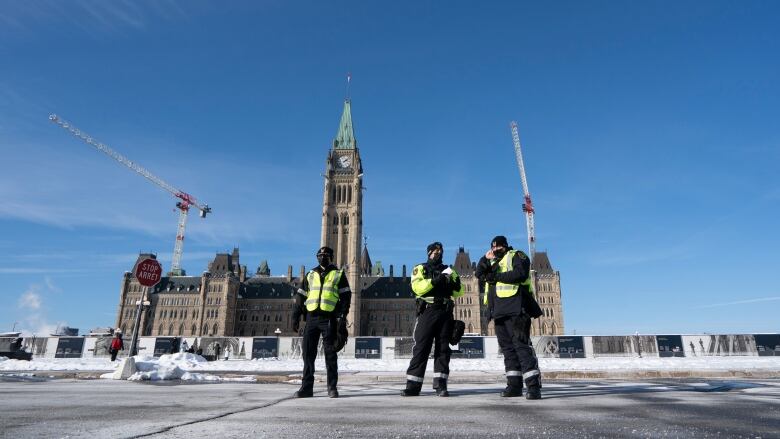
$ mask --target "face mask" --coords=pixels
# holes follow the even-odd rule
[[[508,251],[504,248],[496,248],[498,249],[494,249],[493,252],[494,256],[499,259],[503,257],[506,253]]]
[[[331,263],[331,259],[330,255],[324,254],[320,254],[322,255],[317,255],[317,259],[320,266],[325,267],[329,266]]]
[[[436,256],[433,256],[433,254],[429,255],[429,261],[436,263],[441,263],[442,259],[442,255],[441,253]]]

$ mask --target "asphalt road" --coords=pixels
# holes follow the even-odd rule
[[[298,400],[290,398],[297,386],[289,384],[225,383],[212,384],[148,383],[101,380],[43,379],[32,377],[0,377],[0,436],[9,438],[88,437],[114,438],[267,437],[282,438],[359,437],[541,437],[549,438],[630,437],[780,438],[780,380],[761,380],[551,381],[545,382],[544,399],[537,401],[497,396],[502,387],[495,384],[452,384],[450,398],[435,397],[427,381],[423,395],[415,398],[399,397],[400,384],[343,384],[340,399],[327,399],[322,383],[317,383],[314,398]]]

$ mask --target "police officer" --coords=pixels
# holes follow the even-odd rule
[[[463,292],[459,276],[453,269],[442,263],[443,245],[439,242],[434,242],[427,247],[427,262],[414,266],[411,282],[412,289],[417,298],[417,316],[413,334],[414,340],[413,355],[407,370],[407,382],[401,396],[419,396],[429,355],[433,346],[434,366],[434,375],[433,386],[438,396],[448,397],[447,383],[451,352],[449,342],[453,327],[453,299],[463,295]]]
[[[336,340],[338,328],[346,325],[346,317],[349,311],[352,294],[345,273],[332,264],[334,252],[330,247],[321,247],[317,253],[318,266],[308,272],[296,294],[293,315],[293,330],[297,333],[299,329],[299,319],[303,314],[306,322],[303,332],[302,354],[304,365],[301,388],[293,395],[297,398],[313,397],[314,368],[320,336],[322,336],[326,364],[328,396],[332,398],[338,398],[337,383],[338,379]]]
[[[505,236],[496,236],[491,243],[491,248],[480,260],[477,266],[476,275],[484,285],[484,304],[487,305],[488,320],[495,320],[495,331],[504,359],[508,387],[501,393],[501,397],[513,397],[522,396],[523,381],[527,387],[526,399],[541,399],[541,376],[536,355],[530,340],[531,319],[542,315],[542,311],[534,297],[533,292],[532,280],[529,276],[530,272],[530,260],[526,254],[509,246]]]

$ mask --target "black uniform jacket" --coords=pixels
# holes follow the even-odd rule
[[[540,317],[543,313],[536,300],[527,288],[521,285],[517,295],[505,298],[497,298],[495,284],[488,284],[488,290],[483,293],[488,295],[488,317],[494,319],[526,313],[533,318]],[[496,281],[502,283],[519,284],[525,281],[530,273],[530,259],[522,251],[517,251],[512,261],[512,270],[502,273],[498,273],[498,266],[499,260],[489,260],[483,256],[478,263],[475,274],[480,281],[480,289],[484,286],[486,275],[491,272],[496,274]]]
[[[330,314],[334,317],[345,316],[349,313],[352,295],[345,271],[341,277],[338,285],[339,293],[339,299],[334,310],[330,313],[320,310],[316,312],[322,315],[326,315]],[[302,314],[306,316],[307,311],[304,303],[306,299],[306,295],[309,291],[308,278],[306,275],[302,280],[300,289],[295,295],[295,301],[296,305],[293,310],[293,320],[297,321]],[[322,282],[329,272],[339,268],[332,264],[324,269],[319,265],[311,270],[318,273]]]

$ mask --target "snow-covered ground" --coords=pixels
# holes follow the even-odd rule
[[[716,371],[777,372],[780,376],[780,357],[733,356],[713,357],[660,358],[656,357],[623,357],[571,359],[539,358],[540,368],[547,372],[582,372],[595,371],[628,372],[651,371]],[[144,380],[177,379],[195,381],[222,381],[226,379],[209,373],[231,372],[251,374],[257,373],[296,372],[302,370],[302,359],[267,359],[216,361],[209,362],[197,355],[182,353],[162,356],[158,358],[140,355],[135,357],[138,372],[130,379]],[[30,361],[12,360],[0,356],[0,372],[61,371],[113,371],[120,365],[120,360],[113,362],[107,359],[34,359]],[[354,372],[386,372],[403,373],[408,365],[409,359],[394,359],[390,360],[339,358],[339,370]],[[504,371],[503,360],[498,359],[453,359],[450,364],[451,371],[500,372]],[[316,368],[323,371],[325,366],[323,358],[318,358]],[[432,360],[427,369],[432,370]]]

